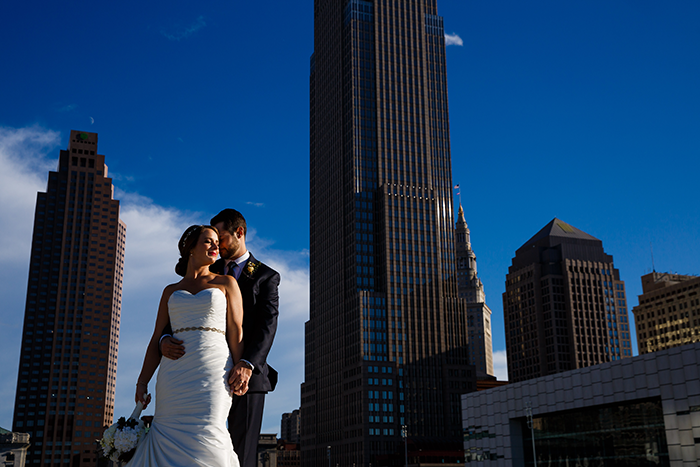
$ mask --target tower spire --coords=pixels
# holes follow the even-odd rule
[[[475,365],[478,374],[493,374],[493,360],[491,334],[491,311],[486,303],[483,283],[478,276],[476,255],[472,248],[470,240],[470,232],[465,219],[463,207],[460,202],[455,229],[455,247],[457,263],[459,290],[459,296],[467,302],[467,311],[470,340],[470,355],[471,363]]]
[[[464,215],[464,211],[462,205],[460,200],[460,202],[458,212],[458,223],[462,223],[466,225],[466,221]]]

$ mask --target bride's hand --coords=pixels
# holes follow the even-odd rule
[[[143,410],[147,407],[151,400],[151,395],[146,392],[148,392],[148,388],[146,383],[137,383],[135,397],[135,402],[137,403],[140,401],[143,405]]]

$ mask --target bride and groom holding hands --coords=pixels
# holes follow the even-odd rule
[[[190,226],[183,234],[178,245],[181,256],[175,270],[183,280],[165,287],[159,306],[154,332],[146,352],[142,369],[137,381],[135,399],[146,405],[151,401],[147,385],[160,364],[156,385],[156,409],[149,433],[139,445],[128,466],[197,466],[253,467],[257,465],[257,446],[261,427],[265,394],[273,390],[277,382],[277,372],[266,363],[277,327],[279,274],[253,257],[246,248],[247,227],[244,217],[235,209],[225,209],[211,219],[211,225]]]

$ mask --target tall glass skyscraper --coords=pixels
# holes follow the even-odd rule
[[[119,202],[113,198],[113,186],[102,155],[97,154],[97,133],[71,131],[68,149],[60,152],[58,171],[50,172],[46,193],[39,192],[37,197],[17,389],[14,410],[13,431],[31,434],[31,445],[27,454],[27,465],[52,465],[97,466],[95,440],[101,438],[104,426],[112,423],[113,417],[121,304],[126,225],[119,219]]]
[[[402,426],[406,427],[409,460],[445,462],[461,458],[462,438],[459,395],[475,389],[475,370],[468,364],[466,306],[457,295],[444,31],[435,0],[314,0],[315,36],[310,75],[310,157],[311,275],[310,320],[306,323],[305,380],[301,388],[302,462],[304,466],[403,465]]]

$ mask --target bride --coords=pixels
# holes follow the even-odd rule
[[[243,350],[242,335],[243,306],[239,287],[233,277],[211,273],[208,267],[215,262],[219,252],[218,233],[214,227],[194,225],[188,228],[182,236],[178,245],[181,256],[175,271],[184,278],[180,282],[165,287],[160,303],[153,335],[148,346],[136,388],[135,401],[147,405],[151,399],[147,385],[160,363],[156,386],[156,408],[150,430],[127,465],[131,467],[180,466],[213,466],[238,467],[239,463],[226,427],[226,421],[232,402],[231,393],[241,394],[247,391],[246,384],[236,380],[229,386],[227,379],[229,371],[240,358]],[[161,359],[158,344],[164,328],[169,321],[177,338],[183,341],[187,352],[177,360]]]

